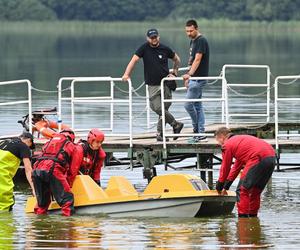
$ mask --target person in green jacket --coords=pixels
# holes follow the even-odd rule
[[[20,165],[21,161],[23,161],[26,177],[29,183],[32,190],[33,195],[35,195],[34,188],[31,176],[32,171],[32,167],[30,159],[31,154],[29,149],[34,149],[35,145],[34,146],[33,138],[32,134],[28,132],[24,132],[21,136],[17,138],[0,141],[0,211],[11,211],[14,204],[13,188],[14,186],[13,179]]]

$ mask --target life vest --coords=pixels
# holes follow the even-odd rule
[[[55,131],[56,128],[57,130],[59,126],[57,122],[52,121],[50,120],[44,119],[35,123],[34,126],[35,130],[36,130],[46,138],[52,138],[56,133],[57,135],[57,131]],[[61,125],[61,129],[70,129],[70,127],[68,125],[62,124]]]
[[[87,141],[83,140],[80,140],[79,144],[83,147],[83,159],[80,168],[80,172],[85,175],[89,175],[92,176],[96,166],[99,160],[99,150],[91,150]]]
[[[62,134],[55,134],[50,140],[50,141],[46,143],[42,150],[42,154],[37,159],[38,162],[45,160],[52,160],[55,164],[55,162],[60,164],[61,166],[65,166],[65,165],[70,163],[70,156],[64,149],[65,145],[67,145],[67,143],[72,143],[69,139],[69,138]]]

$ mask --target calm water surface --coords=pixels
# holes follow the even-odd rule
[[[97,216],[77,216],[66,218],[59,215],[41,216],[29,215],[24,213],[24,204],[28,194],[26,185],[19,183],[16,188],[16,203],[13,213],[0,214],[0,242],[3,249],[43,249],[76,248],[90,249],[94,248],[101,249],[237,249],[235,248],[250,249],[249,244],[255,244],[257,248],[278,249],[300,249],[300,212],[299,177],[295,177],[295,173],[274,173],[274,178],[262,195],[262,205],[259,218],[241,219],[236,218],[236,210],[230,215],[222,217],[200,218],[158,218],[154,219],[148,218],[139,219],[133,218],[113,218]],[[145,181],[141,180],[141,168],[132,172],[117,170],[105,170],[102,174],[102,182],[105,187],[109,177],[115,175],[124,175],[135,184],[145,184]],[[233,190],[238,183],[234,182]],[[194,170],[193,174],[198,174]]]
[[[247,244],[255,244],[273,249],[300,249],[300,190],[298,172],[291,173],[275,173],[273,181],[263,194],[263,201],[259,219],[238,220],[235,210],[232,215],[224,217],[184,219],[132,219],[125,218],[117,219],[95,216],[76,216],[69,218],[58,216],[44,216],[24,215],[24,204],[29,194],[27,184],[17,183],[15,196],[16,202],[13,213],[0,213],[0,249],[57,249],[61,248],[148,249],[234,249],[238,246],[247,250]],[[151,25],[135,25],[131,28],[101,25],[53,24],[46,23],[42,26],[34,24],[18,25],[3,24],[0,28],[0,80],[30,79],[34,87],[42,90],[55,91],[58,79],[64,76],[107,76],[120,77],[134,51],[144,40],[144,33]],[[300,60],[298,54],[300,50],[300,33],[293,29],[263,27],[259,29],[249,28],[236,30],[228,28],[216,29],[200,26],[209,40],[211,48],[211,66],[210,75],[219,75],[222,67],[225,63],[246,64],[270,64],[273,76],[295,74],[300,74]],[[80,128],[108,126],[108,105],[77,105],[76,110],[76,127]],[[187,59],[188,41],[182,28],[170,24],[171,28],[157,24],[161,34],[161,41],[173,47],[181,57],[184,66]],[[23,128],[15,122],[28,112],[25,105],[14,105],[0,108],[0,135],[11,133],[20,133]],[[232,100],[231,110],[238,112],[253,112],[262,111],[264,96],[252,96],[247,99],[230,93]],[[134,102],[134,132],[144,132],[146,127],[145,108],[145,99],[135,95]],[[57,106],[57,92],[33,92],[33,109]],[[263,74],[255,71],[240,72],[232,71],[228,77],[234,83],[263,81]],[[128,171],[104,170],[102,177],[104,186],[111,175],[125,175],[135,184],[143,183],[141,169],[132,172]],[[7,100],[17,100],[25,95],[25,89],[21,87],[0,87],[1,102]],[[115,107],[115,132],[124,132],[124,126],[127,122],[127,107],[120,105]],[[75,92],[84,96],[108,93],[108,85],[91,85],[81,86]],[[299,103],[282,105],[282,119],[300,120]],[[205,108],[207,123],[219,121],[221,112],[220,104],[206,103]],[[281,88],[282,94],[295,96],[300,95],[300,87],[298,82]],[[215,97],[220,95],[221,83],[207,86],[204,97]],[[143,81],[142,66],[140,62],[133,75],[133,84],[136,89]],[[187,116],[180,103],[171,107],[177,118]],[[64,122],[70,123],[70,106],[67,102],[63,104]],[[238,90],[242,94],[258,94],[258,90]],[[117,97],[126,98],[126,93],[116,91]],[[145,96],[145,89],[141,88],[137,94]],[[120,83],[116,86],[126,91],[125,85]],[[176,93],[174,97],[184,97],[184,93]],[[67,90],[65,96],[71,95]]]

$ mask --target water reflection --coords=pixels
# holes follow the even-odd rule
[[[16,229],[14,225],[14,222],[12,214],[9,212],[0,212],[0,248],[3,249],[13,249],[13,246],[14,236]]]
[[[262,230],[260,219],[256,217],[252,218],[236,218],[236,223],[229,223],[225,221],[221,224],[220,230],[216,234],[219,240],[222,249],[229,249],[238,247],[239,249],[260,248],[264,248],[272,246],[268,242]]]
[[[64,248],[79,248],[83,247],[90,248],[97,247],[101,245],[102,232],[101,229],[102,227],[100,222],[96,220],[92,219],[87,220],[83,218],[79,217],[67,218],[62,219],[61,216],[36,216],[34,219],[33,217],[30,224],[28,227],[26,235],[26,249],[39,248],[47,248],[51,249]]]
[[[12,249],[16,247],[28,249],[61,249],[68,248],[77,249],[85,248],[118,249],[122,248],[127,249],[191,249],[195,248],[208,249],[229,249],[236,247],[240,249],[247,249],[242,246],[265,247],[267,242],[258,218],[238,218],[231,216],[226,217],[179,219],[163,219],[136,219],[128,218],[116,219],[104,217],[90,216],[76,216],[69,218],[62,217],[58,215],[44,216],[29,215],[25,219],[24,229],[17,228],[21,226],[20,218],[13,218],[11,213],[2,213],[0,216],[0,249]]]

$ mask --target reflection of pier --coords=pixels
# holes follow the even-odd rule
[[[276,148],[278,163],[277,170],[280,170],[280,165],[299,166],[300,164],[292,163],[285,164],[280,161],[280,154],[288,152],[295,153],[300,153],[300,125],[299,118],[295,121],[290,120],[286,121],[281,115],[291,109],[289,105],[287,110],[283,110],[285,103],[299,105],[300,101],[299,94],[289,97],[282,93],[283,86],[299,83],[300,76],[291,76],[277,77],[271,85],[271,71],[267,65],[224,65],[220,75],[200,78],[207,80],[209,85],[215,84],[212,94],[201,99],[187,100],[191,102],[201,101],[208,105],[217,107],[220,112],[214,115],[216,119],[213,124],[206,126],[206,134],[193,134],[191,128],[185,128],[180,134],[176,134],[180,139],[173,141],[174,134],[169,130],[164,128],[163,142],[156,142],[155,134],[150,131],[151,126],[149,106],[149,97],[147,91],[145,98],[147,115],[145,127],[149,129],[149,133],[137,133],[133,130],[134,124],[133,108],[134,104],[133,97],[139,87],[134,91],[131,81],[123,82],[121,78],[103,77],[69,77],[60,79],[58,85],[58,123],[64,122],[71,117],[71,126],[78,136],[85,138],[87,131],[91,128],[76,119],[81,107],[81,114],[85,115],[84,108],[88,105],[103,105],[108,112],[108,119],[99,123],[98,127],[106,133],[104,148],[108,154],[107,165],[128,164],[132,167],[144,166],[144,177],[150,179],[155,173],[154,165],[159,164],[164,164],[166,169],[175,167],[171,164],[193,157],[197,158],[195,165],[186,167],[194,167],[200,170],[202,179],[208,178],[208,183],[212,186],[212,169],[214,164],[219,164],[221,159],[216,155],[220,155],[220,150],[213,137],[214,131],[221,126],[227,126],[237,133],[247,133],[265,139]],[[29,121],[32,121],[31,106],[31,91],[36,89],[31,87],[31,82],[27,80],[0,82],[0,87],[15,84],[26,84],[28,96],[26,100],[13,97],[13,101],[1,102],[0,106],[27,104],[29,113]],[[121,106],[124,113],[124,125],[121,131],[115,130],[117,108]],[[99,95],[86,96],[80,91],[84,88],[89,89],[92,85],[106,90],[106,94],[98,90]],[[195,135],[205,135],[209,138],[208,142],[190,144],[188,138]],[[188,101],[181,96],[177,98],[179,93],[186,90],[182,87],[176,90],[176,97],[171,101],[174,105]],[[128,157],[121,159],[116,159],[113,154],[120,152],[128,153]],[[259,82],[248,77],[254,74],[260,75]],[[239,106],[235,98],[244,98],[243,105]],[[275,109],[273,122],[270,108],[273,104]],[[274,103],[271,97],[271,88],[275,88]],[[298,110],[294,109],[292,116],[297,117]],[[255,70],[250,74],[245,74],[245,70]],[[243,83],[238,77],[246,75]],[[165,78],[160,85],[163,92]],[[162,98],[162,105],[170,101]],[[30,131],[34,125],[29,123],[28,127]],[[181,77],[176,77],[177,82],[182,81]],[[98,109],[93,115],[100,114]],[[164,124],[165,118],[163,113],[162,118]],[[115,93],[121,88],[121,93]],[[236,72],[240,76],[235,78]],[[116,85],[121,83],[120,88]],[[41,144],[45,141],[40,139]],[[61,102],[65,104],[64,109]]]

